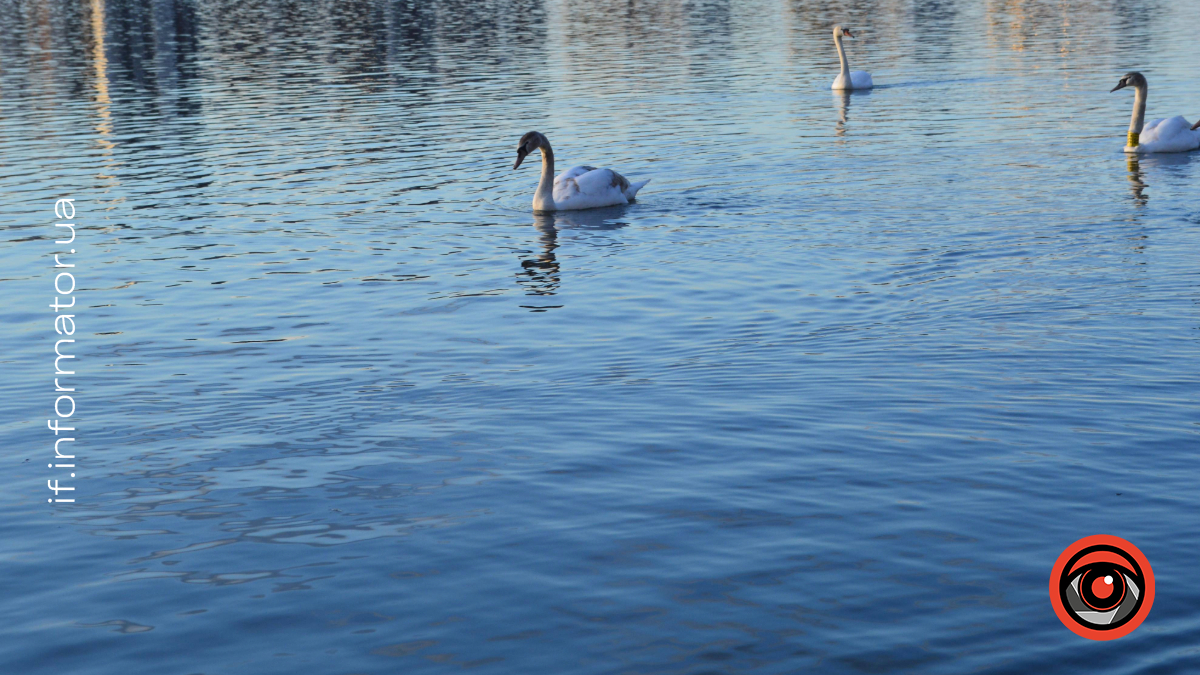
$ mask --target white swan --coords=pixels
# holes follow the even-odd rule
[[[1122,78],[1110,93],[1129,86],[1135,87],[1135,98],[1133,112],[1128,132],[1127,145],[1123,151],[1127,153],[1164,153],[1192,151],[1200,147],[1200,131],[1195,131],[1200,124],[1193,126],[1182,116],[1155,120],[1144,126],[1144,122],[1147,94],[1147,80],[1140,72],[1130,72]]]
[[[539,132],[531,131],[522,136],[517,150],[518,156],[513,168],[518,168],[526,156],[537,149],[541,149],[542,155],[541,178],[533,199],[533,210],[540,211],[575,210],[626,204],[634,200],[637,193],[650,179],[633,183],[611,169],[598,169],[588,166],[575,166],[554,178],[554,154],[547,138]]]
[[[831,89],[838,90],[867,89],[874,87],[871,76],[867,71],[850,71],[844,48],[842,44],[842,36],[855,37],[850,30],[836,25],[833,29],[833,36],[840,60],[841,70],[831,85]]]

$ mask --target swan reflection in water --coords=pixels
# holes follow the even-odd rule
[[[522,251],[521,271],[517,273],[517,281],[525,290],[527,296],[552,296],[556,294],[561,283],[561,266],[556,256],[556,250],[560,247],[559,234],[561,230],[578,230],[601,231],[621,229],[629,224],[619,219],[629,207],[622,205],[612,207],[575,211],[543,212],[535,213],[533,224],[538,233],[539,250]],[[535,311],[544,311],[552,307],[522,306]]]
[[[554,254],[559,245],[557,241],[558,232],[553,226],[543,227],[535,221],[535,225],[540,233],[539,242],[541,249],[536,256],[523,258],[521,262],[522,271],[518,273],[518,283],[524,287],[527,295],[546,296],[554,295],[560,283],[560,266]],[[522,251],[523,254],[534,253],[531,251]]]
[[[1143,193],[1147,186],[1143,179],[1143,173],[1139,163],[1139,159],[1135,156],[1129,156],[1127,160],[1128,179],[1131,184],[1132,197],[1136,206],[1145,206],[1148,201],[1148,196]]]
[[[834,104],[838,112],[838,121],[835,128],[835,135],[844,138],[848,122],[848,113],[850,106],[852,97],[860,97],[865,98],[871,96],[871,89],[864,90],[833,90],[833,97]]]
[[[1143,206],[1148,203],[1150,195],[1147,191],[1149,186],[1145,179],[1148,170],[1157,174],[1175,173],[1188,171],[1185,167],[1194,161],[1195,154],[1185,153],[1164,153],[1135,155],[1131,153],[1127,155],[1127,176],[1130,186],[1132,198],[1136,205]]]

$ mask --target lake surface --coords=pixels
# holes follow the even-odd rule
[[[1194,55],[1200,15],[1171,2],[747,2],[359,2],[0,0],[0,341],[4,490],[0,492],[0,670],[7,673],[406,674],[1071,673],[1186,673],[1200,657],[1199,513],[1200,397],[1200,158],[1183,154],[1130,160],[1122,153],[1133,93],[1108,91],[1131,69],[1149,78],[1149,118],[1200,115]],[[1128,538],[1150,558],[1159,590],[1148,620],[1123,640],[1090,643],[1062,627],[1046,596],[1050,566],[1068,543],[1099,532]],[[77,199],[77,503],[47,505],[53,410],[54,201]],[[561,166],[604,165],[650,183],[631,206],[535,217],[536,156],[512,171],[518,138],[533,128],[549,136]],[[875,75],[871,93],[835,94],[834,22],[862,32],[847,44],[851,65]]]

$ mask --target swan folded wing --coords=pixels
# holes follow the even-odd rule
[[[1183,152],[1197,149],[1200,145],[1200,133],[1192,132],[1190,123],[1182,115],[1170,118],[1155,120],[1146,125],[1140,135],[1140,150],[1147,152]]]
[[[554,199],[559,208],[578,209],[629,203],[623,191],[630,186],[626,179],[610,169],[596,169],[589,167],[574,167],[556,178],[554,188]]]
[[[555,184],[575,179],[580,176],[589,172],[597,170],[593,167],[584,165],[572,167],[568,169],[555,178]]]
[[[852,71],[850,74],[851,83],[855,89],[860,89],[873,88],[873,82],[870,73],[866,71]]]

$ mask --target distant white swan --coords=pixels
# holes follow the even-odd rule
[[[868,89],[873,87],[872,77],[867,71],[850,71],[841,36],[855,38],[851,31],[836,25],[833,29],[833,36],[840,60],[841,70],[831,85],[831,89],[838,90]]]
[[[1144,126],[1147,92],[1147,79],[1139,72],[1130,72],[1124,76],[1109,93],[1131,86],[1135,88],[1135,101],[1127,139],[1126,153],[1166,153],[1191,151],[1200,148],[1200,131],[1195,131],[1200,125],[1199,121],[1194,127],[1182,116],[1155,120]]]
[[[533,210],[540,211],[576,210],[627,204],[635,199],[637,193],[650,179],[633,183],[611,169],[598,169],[588,166],[575,166],[554,178],[554,155],[548,139],[541,132],[531,131],[522,136],[517,150],[518,156],[513,168],[518,168],[526,156],[540,148],[542,155],[542,167],[540,181],[533,198]]]

